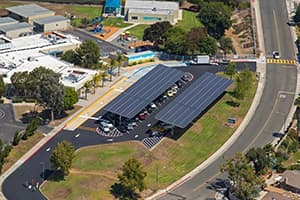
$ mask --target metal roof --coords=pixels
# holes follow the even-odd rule
[[[11,24],[0,26],[0,31],[5,32],[13,31],[15,30],[27,28],[32,28],[32,26],[25,22],[20,22],[22,23]]]
[[[178,2],[162,1],[152,1],[134,0],[126,0],[125,7],[125,9],[148,9],[152,10],[154,8],[157,10],[179,10],[179,4]]]
[[[162,94],[176,82],[183,74],[183,72],[178,70],[161,65],[158,65],[135,83],[129,88],[108,104],[104,108],[104,110],[111,112],[130,119],[136,116],[140,112],[148,105],[152,102]]]
[[[9,24],[18,23],[18,21],[12,18],[8,17],[0,17],[0,27],[2,25]]]
[[[43,18],[41,18],[34,20],[34,23],[41,24],[46,24],[58,22],[63,21],[69,20],[63,16],[57,15],[56,16],[52,16]]]
[[[105,4],[105,8],[120,8],[121,4],[120,0],[106,0]]]
[[[217,99],[232,82],[233,81],[213,74],[206,71],[201,77],[196,80],[170,103],[166,107],[156,114],[155,118],[166,123],[177,126],[177,127],[184,128],[189,124],[207,108],[211,104]]]
[[[27,5],[13,6],[13,7],[6,8],[8,11],[24,17],[26,17],[35,16],[47,13],[53,13],[54,16],[54,11],[52,11],[42,7],[35,4],[29,4]]]

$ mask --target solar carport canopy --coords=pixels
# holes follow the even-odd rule
[[[158,65],[130,87],[121,94],[107,105],[104,108],[104,110],[111,112],[130,119],[134,117],[148,105],[152,102],[174,84],[174,83],[180,79],[184,72],[171,68],[162,65]]]
[[[233,81],[207,72],[196,80],[187,88],[170,103],[155,116],[155,118],[166,123],[182,128],[184,128],[194,120],[198,116],[212,103],[217,99],[232,82]]]

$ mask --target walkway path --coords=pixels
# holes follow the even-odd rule
[[[130,29],[140,24],[136,23],[134,24],[124,28],[121,28],[106,40],[106,41],[110,42],[117,38],[119,35],[125,31]]]

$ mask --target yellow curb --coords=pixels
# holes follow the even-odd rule
[[[82,111],[76,116],[69,121],[66,125],[66,127],[69,126],[76,120],[85,112],[89,111],[91,108],[92,107],[96,104],[98,103],[112,91],[115,89],[115,85],[122,81],[123,81],[128,78],[122,78],[122,79],[112,85],[110,89],[103,95],[100,97],[86,108]]]

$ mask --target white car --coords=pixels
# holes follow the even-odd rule
[[[48,153],[51,149],[51,147],[48,147],[46,150]]]
[[[280,58],[279,53],[278,51],[273,51],[273,58],[275,59],[279,59]]]

